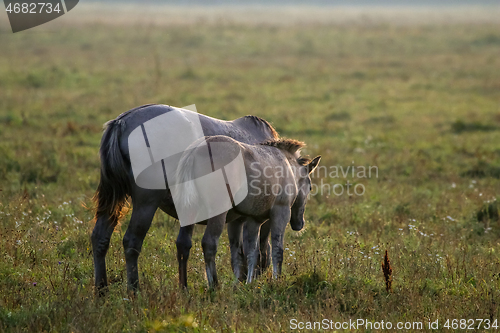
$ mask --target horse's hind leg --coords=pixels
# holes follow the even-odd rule
[[[260,237],[259,235],[260,243],[260,251],[258,252],[257,267],[256,276],[261,275],[267,268],[271,262],[271,248],[269,243],[270,225],[269,221],[265,221],[262,225],[260,229]],[[248,239],[248,229],[247,224],[244,224],[243,229],[243,239]],[[248,242],[243,242],[244,251],[243,251],[246,256],[249,252],[249,250],[247,247]]]
[[[127,272],[128,289],[135,291],[138,289],[138,281],[139,277],[138,272],[138,258],[142,248],[143,241],[150,227],[153,218],[158,206],[158,200],[151,195],[151,193],[147,194],[133,196],[133,209],[130,223],[123,239],[123,244],[125,253]]]
[[[218,285],[217,273],[216,270],[215,259],[217,251],[218,242],[226,221],[226,217],[227,213],[223,213],[215,217],[213,217],[207,220],[207,226],[204,235],[202,239],[202,246],[205,260],[206,272],[208,283],[210,288],[213,289]]]
[[[261,275],[269,266],[271,263],[271,247],[269,241],[269,237],[271,228],[271,224],[268,219],[264,224],[261,225],[260,232],[260,246],[259,261],[259,265],[257,271],[257,275]]]
[[[227,228],[230,245],[231,253],[231,265],[236,278],[240,281],[246,281],[246,273],[247,267],[243,249],[242,227],[246,219],[245,217],[241,217],[236,220],[228,224]]]
[[[105,258],[108,250],[111,236],[118,221],[112,221],[108,215],[101,215],[96,221],[91,238],[93,251],[94,261],[95,281],[95,285],[100,296],[101,296],[105,293],[107,285],[107,279]]]
[[[256,275],[256,269],[258,265],[259,257],[259,249],[258,242],[259,244],[260,223],[251,218],[248,218],[245,226],[246,230],[245,243],[245,249],[247,249],[247,260],[248,266],[247,279],[247,283],[251,283],[255,279]]]
[[[177,251],[177,256],[179,267],[179,284],[181,288],[187,288],[187,264],[190,252],[192,245],[192,236],[194,225],[190,225],[185,227],[181,227],[178,236],[176,243]]]

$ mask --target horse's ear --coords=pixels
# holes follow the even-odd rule
[[[315,170],[319,163],[321,159],[321,156],[317,156],[309,163],[306,166],[309,174],[313,172]]]

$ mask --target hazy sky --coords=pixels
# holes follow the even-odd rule
[[[239,4],[243,5],[256,4],[270,4],[274,5],[279,4],[293,4],[316,5],[386,5],[422,6],[437,5],[453,6],[454,5],[500,5],[500,0],[306,0],[308,1],[300,0],[247,0],[243,1],[239,0],[107,0],[103,1],[95,0],[86,0],[90,2],[100,2],[104,3],[115,2],[121,2],[141,4],[141,3],[148,4],[154,3],[171,4],[204,4],[208,5],[227,4]]]

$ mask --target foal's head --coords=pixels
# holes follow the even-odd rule
[[[294,203],[291,208],[291,218],[290,223],[293,230],[297,231],[301,230],[304,226],[305,221],[304,216],[305,207],[309,194],[311,190],[311,182],[310,175],[315,169],[319,163],[321,156],[317,156],[312,160],[305,158],[300,157],[297,159],[298,167],[296,174],[296,180],[298,191],[298,193]]]
[[[310,174],[313,172],[320,162],[321,156],[318,156],[311,160],[300,156],[300,149],[306,145],[302,142],[291,139],[275,139],[266,141],[262,144],[276,147],[291,154],[292,156],[292,167],[294,168],[295,180],[298,192],[294,202],[291,208],[291,216],[290,223],[293,230],[298,231],[302,229],[305,223],[304,216],[306,202],[311,189],[311,183]]]

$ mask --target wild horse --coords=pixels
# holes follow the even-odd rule
[[[144,239],[150,227],[154,215],[158,208],[176,219],[177,215],[170,190],[145,189],[136,184],[132,170],[129,148],[129,135],[137,128],[148,121],[171,112],[183,114],[190,111],[163,105],[150,104],[138,107],[123,113],[115,119],[106,123],[100,146],[100,157],[101,163],[99,184],[93,199],[96,205],[95,224],[91,237],[94,257],[95,285],[100,295],[104,292],[107,282],[105,258],[113,231],[121,218],[130,197],[133,208],[129,225],[123,240],[126,262],[128,288],[134,290],[138,289],[138,259]],[[246,116],[230,121],[225,121],[198,114],[204,135],[226,135],[238,141],[252,144],[278,138],[278,134],[268,122],[256,116]],[[179,267],[179,284],[187,288],[187,262],[192,244],[191,240],[194,224],[181,228],[176,242]],[[270,263],[270,252],[268,239],[269,231],[267,224],[262,227],[260,243],[261,256],[260,267],[264,270]],[[233,242],[239,243],[243,236],[239,229],[228,227],[228,233]],[[247,216],[232,216],[237,221],[232,226],[245,223]],[[163,130],[167,132],[173,129],[166,126]],[[239,252],[244,252],[240,247]]]
[[[214,136],[198,139],[182,156],[178,165],[177,177],[181,185],[173,187],[174,199],[180,204],[179,209],[184,212],[181,217],[187,223],[194,223],[200,215],[200,211],[209,210],[213,212],[221,212],[217,215],[212,214],[207,220],[207,225],[202,241],[207,277],[210,289],[218,285],[215,263],[218,241],[227,220],[235,234],[240,234],[242,224],[232,218],[234,214],[247,217],[245,222],[247,229],[244,241],[248,250],[247,284],[255,278],[259,252],[258,242],[261,226],[267,219],[271,231],[273,272],[274,277],[280,276],[283,257],[284,236],[286,225],[290,222],[292,230],[301,230],[304,225],[304,214],[306,202],[311,189],[310,173],[314,171],[320,160],[320,155],[311,160],[298,155],[304,143],[290,139],[269,139],[259,144],[251,145],[240,142],[226,136]],[[206,180],[201,186],[192,180],[203,179],[209,174],[221,170],[232,205],[230,209],[222,212],[218,207],[206,207],[214,204],[214,200],[208,196],[203,197],[207,187],[217,191],[215,182],[208,187]],[[234,249],[240,248],[243,244],[231,243],[231,261],[235,276],[241,276],[244,268],[244,256]],[[234,201],[241,189],[245,189],[242,200]],[[237,170],[233,167],[238,159],[242,165]],[[217,193],[218,198],[224,196],[223,187]]]

